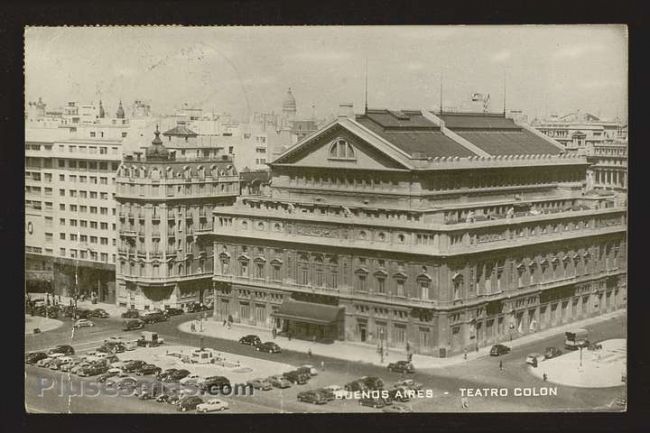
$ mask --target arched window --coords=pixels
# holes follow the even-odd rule
[[[348,142],[343,139],[338,139],[330,146],[329,156],[330,158],[343,159],[355,159],[355,153],[353,148]]]

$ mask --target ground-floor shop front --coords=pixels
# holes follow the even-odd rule
[[[25,272],[27,292],[49,293],[55,296],[78,297],[84,299],[93,300],[104,303],[114,303],[116,298],[115,281],[115,266],[109,264],[80,261],[44,256],[30,255],[26,256],[26,268]]]
[[[284,291],[262,287],[215,282],[214,301],[214,319],[274,330],[281,334],[318,341],[331,339],[353,341],[371,345],[379,350],[383,348],[439,357],[446,357],[498,343],[506,343],[524,335],[613,311],[626,306],[626,275],[615,275],[577,284],[559,285],[553,288],[500,298],[470,305],[460,303],[452,308],[423,308],[363,299],[310,295],[289,290]]]
[[[194,304],[212,305],[212,298],[213,292],[211,278],[204,278],[190,281],[153,284],[143,284],[133,281],[118,280],[117,289],[117,304],[122,307],[143,310],[163,309],[167,307],[184,308]]]

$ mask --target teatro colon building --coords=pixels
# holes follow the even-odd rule
[[[234,204],[214,207],[212,219],[214,319],[252,325],[311,340],[347,340],[442,357],[622,308],[626,305],[626,210],[624,202],[586,191],[586,156],[568,154],[552,139],[501,114],[368,110],[364,114],[343,116],[305,138],[271,162],[271,186],[267,195],[238,197]]]

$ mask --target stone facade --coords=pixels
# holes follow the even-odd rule
[[[229,155],[214,155],[202,158],[188,158],[178,157],[164,147],[156,130],[156,138],[144,155],[127,156],[119,167],[116,178],[117,188],[119,243],[118,248],[119,260],[117,266],[117,301],[119,305],[142,309],[161,308],[165,306],[182,306],[193,303],[211,303],[213,251],[210,239],[205,237],[212,232],[212,211],[214,207],[231,204],[239,193],[239,179]]]
[[[377,345],[382,338],[384,345],[442,357],[484,346],[626,306],[626,209],[607,197],[585,195],[587,162],[584,156],[564,154],[417,158],[401,155],[352,119],[340,119],[307,141],[298,144],[271,164],[271,190],[269,196],[241,197],[233,206],[214,209],[214,318],[285,331],[287,321],[274,315],[288,299],[342,307],[346,310],[340,338]],[[321,338],[324,330],[316,321],[305,317],[306,337]]]

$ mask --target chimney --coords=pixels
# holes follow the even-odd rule
[[[342,103],[340,104],[339,105],[338,116],[336,116],[340,119],[346,118],[353,119],[354,121],[355,116],[353,108],[353,103]]]

